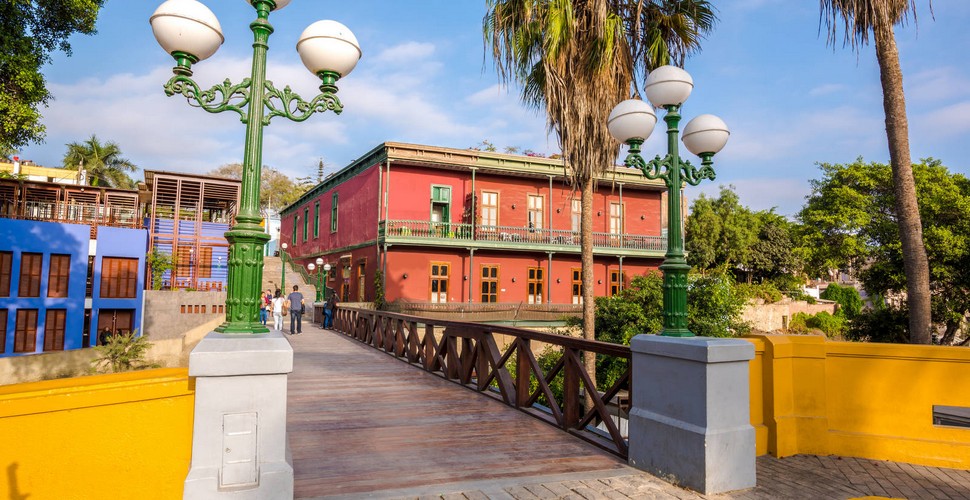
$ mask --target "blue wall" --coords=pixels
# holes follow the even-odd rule
[[[133,326],[141,335],[142,309],[145,285],[146,254],[147,250],[148,234],[147,230],[109,227],[99,227],[97,238],[92,303],[91,333],[92,337],[97,337],[97,327],[99,320],[99,309],[134,309]],[[102,263],[104,257],[138,258],[138,272],[136,297],[131,299],[100,298]]]
[[[82,348],[82,333],[87,265],[89,251],[90,227],[86,225],[67,224],[9,219],[0,219],[0,251],[12,251],[10,297],[0,297],[0,308],[8,309],[6,342],[0,356],[13,356],[17,309],[38,309],[38,318],[35,352],[43,352],[45,323],[47,309],[67,309],[64,350]],[[39,298],[19,298],[19,281],[22,256],[23,252],[44,254]],[[51,254],[71,254],[71,266],[67,298],[48,298],[48,280]]]

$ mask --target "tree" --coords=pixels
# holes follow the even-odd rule
[[[91,185],[129,189],[135,188],[135,182],[127,173],[136,171],[137,167],[127,159],[122,156],[121,150],[117,143],[110,141],[102,144],[94,134],[91,138],[81,143],[75,142],[66,145],[68,149],[63,159],[63,167],[70,170],[77,170],[83,168]]]
[[[295,182],[278,170],[264,165],[261,171],[260,200],[260,208],[272,208],[277,210],[294,202],[312,186],[312,182],[309,177],[299,178]],[[242,179],[242,163],[232,163],[223,165],[209,172],[209,175],[227,178]]]
[[[820,0],[821,16],[828,30],[827,43],[836,42],[839,25],[844,29],[844,44],[850,44],[855,51],[868,44],[871,32],[880,71],[886,127],[888,141],[898,228],[902,251],[906,279],[907,299],[910,313],[909,320],[910,342],[925,344],[930,343],[931,305],[929,263],[925,247],[909,148],[908,125],[899,56],[893,30],[895,25],[907,22],[911,11],[915,20],[916,0]]]
[[[866,291],[871,295],[896,298],[908,290],[908,278],[905,272],[904,248],[900,241],[894,197],[893,174],[889,165],[859,161],[843,165],[822,164],[823,179],[812,180],[812,192],[799,217],[802,221],[809,262],[822,263],[841,269],[856,269]],[[944,328],[940,343],[950,343],[954,341],[970,309],[970,180],[959,174],[951,174],[939,161],[929,159],[912,166],[930,263],[932,318]],[[904,318],[906,309],[888,304],[878,320],[866,319],[867,324],[882,325],[889,318]],[[888,338],[880,335],[859,334],[858,337]],[[910,329],[910,342],[916,342]]]
[[[520,84],[522,101],[529,106],[546,112],[549,129],[555,131],[572,183],[581,194],[581,234],[580,241],[582,266],[583,332],[585,339],[595,338],[595,323],[593,290],[592,211],[593,189],[597,175],[613,164],[618,154],[618,146],[607,131],[607,117],[614,105],[630,96],[635,75],[672,61],[682,63],[685,56],[698,48],[701,37],[712,29],[715,19],[711,6],[705,0],[659,0],[648,2],[641,0],[487,0],[488,12],[483,21],[485,43],[490,47],[500,80]],[[587,372],[593,373],[595,360],[587,356],[585,361]]]
[[[0,114],[3,118],[0,127],[0,149],[5,150],[21,148],[30,142],[42,142],[45,132],[39,107],[46,106],[51,97],[40,69],[51,61],[50,52],[60,50],[70,55],[71,47],[68,40],[73,33],[95,34],[95,20],[105,0],[71,0],[61,1],[39,0],[0,1],[0,24],[3,28],[3,34],[0,38]]]
[[[756,243],[759,229],[757,217],[747,208],[741,205],[738,196],[731,187],[722,187],[718,198],[709,198],[702,193],[693,203],[690,214],[685,224],[687,259],[691,265],[702,271],[718,267],[726,266],[731,269],[746,266],[750,258],[751,250]]]

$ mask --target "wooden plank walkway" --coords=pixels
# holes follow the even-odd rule
[[[765,456],[758,458],[758,487],[725,495],[704,496],[677,487],[625,465],[623,461],[561,431],[494,400],[427,373],[340,334],[304,324],[304,335],[287,337],[295,350],[294,371],[289,377],[288,404],[288,431],[294,466],[296,498],[368,498],[533,500],[537,499],[646,498],[677,500],[847,499],[874,496],[912,499],[970,499],[970,471],[925,467],[854,458],[798,456],[781,459]]]
[[[461,482],[629,469],[623,461],[534,418],[491,399],[431,375],[347,337],[304,324],[304,334],[288,337],[295,351],[293,373],[289,376],[287,425],[294,466],[296,498],[309,498],[330,495],[350,495]]]

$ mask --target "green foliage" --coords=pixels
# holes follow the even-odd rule
[[[851,323],[846,336],[851,340],[870,342],[899,343],[906,343],[909,337],[908,332],[908,311],[904,308],[896,308],[881,306],[863,310]]]
[[[151,252],[148,253],[146,258],[149,270],[151,274],[152,290],[161,290],[163,282],[163,276],[165,272],[174,270],[174,263],[171,255],[166,253],[160,253],[157,248],[153,248]]]
[[[99,356],[92,361],[92,369],[97,372],[113,373],[159,367],[155,364],[150,364],[145,361],[146,354],[151,345],[146,335],[138,336],[136,330],[130,333],[113,335],[109,336],[105,345],[93,347]]]
[[[43,66],[51,62],[50,53],[58,49],[70,55],[71,49],[69,39],[74,33],[95,34],[95,21],[105,0],[12,0],[0,2],[0,23],[3,27],[3,34],[0,38],[0,115],[3,119],[0,123],[0,149],[5,150],[20,148],[31,142],[42,142],[45,132],[39,109],[47,104],[51,97],[41,71]]]
[[[814,330],[822,331],[827,337],[840,337],[847,333],[849,324],[846,318],[840,314],[833,314],[823,311],[813,315],[809,315],[801,312],[794,314],[789,322],[788,330],[792,333],[806,334]]]
[[[798,312],[793,315],[790,320],[788,326],[788,332],[793,333],[803,334],[809,332],[808,320],[811,316],[802,312]]]
[[[374,306],[376,310],[383,310],[387,304],[386,302],[384,284],[384,276],[382,270],[377,270],[374,279],[375,291]]]
[[[852,287],[843,287],[836,284],[832,283],[820,294],[820,298],[837,302],[840,306],[839,310],[846,318],[851,319],[855,318],[861,312],[863,305],[861,297],[857,290]]]
[[[710,337],[726,337],[748,334],[751,327],[740,318],[747,299],[736,288],[733,277],[722,269],[702,276],[693,274],[689,277],[688,300],[688,327],[695,335]]]
[[[821,164],[822,179],[812,181],[812,193],[799,216],[803,224],[804,245],[808,250],[808,265],[817,269],[860,270],[859,276],[867,293],[885,296],[906,292],[906,281],[898,226],[894,210],[895,199],[891,170],[888,165],[864,162],[860,159],[850,164]],[[923,237],[930,264],[930,282],[933,321],[945,325],[948,332],[956,331],[960,323],[970,310],[970,181],[961,174],[952,174],[938,160],[926,159],[913,167],[922,225]],[[867,330],[858,336],[875,339],[899,338],[895,331],[883,335]],[[881,313],[864,319],[870,324],[901,315]],[[952,341],[952,335],[943,342]]]
[[[67,144],[67,151],[63,159],[63,165],[65,169],[78,170],[82,168],[86,171],[89,184],[93,186],[100,186],[130,189],[135,188],[136,184],[127,173],[136,171],[137,167],[128,160],[122,156],[121,150],[117,143],[110,141],[102,144],[96,136],[92,135],[89,139],[81,143],[76,142]]]
[[[744,283],[736,285],[737,293],[746,299],[761,299],[767,304],[771,304],[780,301],[784,296],[772,282],[766,281],[758,284],[750,284]]]

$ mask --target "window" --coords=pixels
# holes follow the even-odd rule
[[[583,304],[582,292],[581,268],[573,268],[571,271],[571,278],[572,304]]]
[[[581,228],[581,219],[582,215],[581,213],[582,209],[581,200],[577,200],[573,199],[575,200],[571,200],[571,230],[574,232],[580,232]]]
[[[449,231],[450,214],[451,188],[447,186],[432,186],[430,218],[435,235],[441,237],[446,237]]]
[[[37,317],[38,311],[35,309],[17,309],[14,345],[14,353],[33,352],[36,350],[36,339]]]
[[[366,280],[366,260],[357,263],[357,268],[356,272],[357,276],[357,302],[365,302]]]
[[[303,240],[305,243],[308,239],[308,235],[309,213],[309,207],[304,208],[303,229]]]
[[[432,303],[448,303],[448,298],[449,264],[445,263],[431,263],[430,297]]]
[[[66,315],[66,310],[62,309],[47,309],[44,333],[44,351],[60,351],[64,350],[64,342]]]
[[[294,215],[293,224],[293,230],[291,243],[295,245],[297,243],[298,225],[299,217],[298,215]]]
[[[10,297],[11,267],[12,269],[12,252],[6,251],[8,252],[0,252],[0,297]]]
[[[485,226],[498,226],[498,193],[484,191],[482,192],[481,215],[481,224]]]
[[[534,268],[528,268],[528,285],[527,298],[529,304],[541,304],[543,301],[543,269],[536,267]]]
[[[135,298],[137,293],[138,263],[138,258],[120,258],[104,257],[102,261],[100,298]]]
[[[528,228],[531,230],[542,229],[543,225],[542,221],[543,217],[543,197],[540,195],[528,195],[527,204],[528,202]]]
[[[625,273],[622,273],[618,270],[610,270],[610,296],[613,296],[619,293],[623,288],[625,284]]]
[[[133,328],[134,310],[124,309],[101,309],[98,313],[98,325],[97,332],[100,333],[107,329],[113,334],[127,334],[132,332]]]
[[[314,204],[314,212],[313,235],[314,238],[318,238],[319,234],[319,221],[320,205],[319,201]]]
[[[92,255],[88,257],[88,263],[87,267],[85,291],[85,297],[93,297],[94,274],[95,264],[95,256]]]
[[[71,255],[52,254],[50,260],[48,286],[48,297],[53,298],[64,298],[68,296],[70,266],[71,266]]]
[[[623,214],[622,205],[617,202],[610,202],[610,209],[609,232],[614,235],[621,235],[623,232]]]
[[[21,258],[21,267],[19,289],[18,293],[20,297],[40,297],[40,287],[41,279],[43,254],[37,253],[28,253],[24,252]]]
[[[3,353],[5,350],[7,329],[8,311],[7,309],[0,309],[0,353]]]
[[[177,246],[177,257],[175,261],[175,274],[176,278],[191,278],[191,266],[194,250],[190,245]],[[102,281],[104,277],[104,269],[105,265],[103,261],[102,268]]]
[[[212,247],[201,247],[197,264],[198,276],[200,278],[212,278]]]
[[[496,303],[498,298],[498,265],[482,265],[481,282],[481,303]]]
[[[330,229],[332,233],[337,231],[338,227],[338,193],[333,193],[332,198]]]

